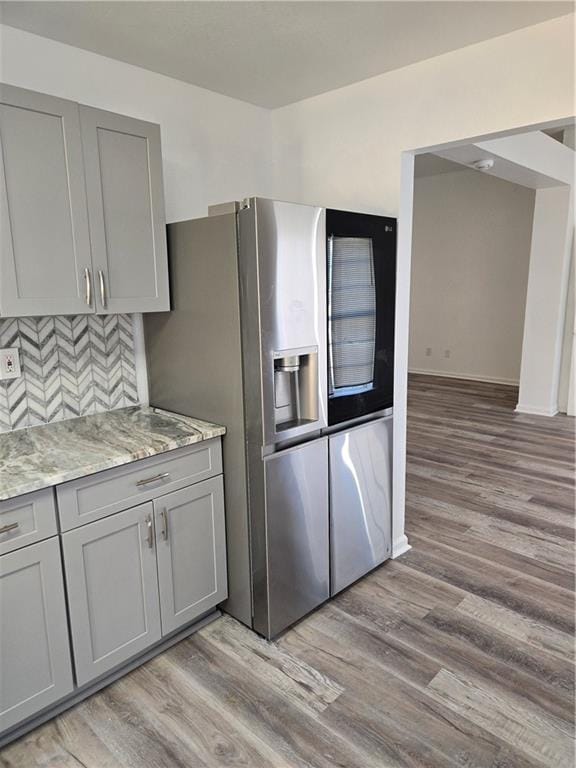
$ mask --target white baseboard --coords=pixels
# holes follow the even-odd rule
[[[458,373],[434,370],[428,370],[416,368],[409,368],[409,374],[420,374],[432,376],[459,379],[489,383],[492,383],[518,387],[520,382],[517,380],[486,376],[474,375],[463,373]]]
[[[402,535],[393,541],[391,559],[395,559],[410,550],[411,546],[408,542],[408,540],[405,534]]]
[[[552,408],[545,408],[534,406],[526,405],[518,403],[515,409],[515,412],[530,415],[534,415],[550,417],[556,416],[559,412],[558,407]]]

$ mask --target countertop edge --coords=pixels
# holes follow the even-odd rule
[[[22,486],[15,485],[0,492],[0,502],[9,501],[27,494],[49,489],[61,484],[100,473],[101,472],[192,445],[221,437],[226,434],[226,428],[220,425],[203,422],[206,426],[208,434],[197,432],[169,441],[160,447],[143,447],[137,450],[92,464],[62,472],[49,474],[36,481],[25,482]],[[154,411],[178,420],[187,420],[188,417],[160,409],[154,409]]]

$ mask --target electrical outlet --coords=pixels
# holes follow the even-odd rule
[[[0,349],[0,380],[13,379],[17,378],[21,376],[21,369],[19,357],[19,348],[7,348],[5,349]]]
[[[446,358],[450,358],[451,354],[451,350],[450,349],[446,349],[444,353],[444,357]]]
[[[427,347],[425,351],[426,356],[428,356],[428,357],[432,355],[432,349],[431,347]]]

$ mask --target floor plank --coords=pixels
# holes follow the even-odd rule
[[[270,644],[226,616],[66,713],[1,751],[0,766],[7,768],[329,768],[565,768],[573,767],[574,659],[574,418],[525,416],[514,412],[518,392],[513,387],[421,376],[410,376],[407,485],[407,533],[413,549],[396,561],[385,564]]]
[[[442,701],[457,712],[466,711],[468,717],[486,730],[516,746],[523,752],[545,764],[551,764],[561,768],[573,768],[572,739],[563,726],[555,722],[549,717],[544,717],[516,699],[497,694],[491,689],[477,685],[468,678],[443,668],[429,685],[429,690],[434,692]]]
[[[574,644],[573,637],[569,634],[555,630],[489,601],[469,594],[463,601],[458,604],[458,611],[474,618],[487,627],[491,627],[508,635],[523,641],[543,651],[557,655],[562,659],[570,659],[574,652]]]

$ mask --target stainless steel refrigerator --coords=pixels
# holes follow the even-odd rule
[[[327,409],[330,473],[331,594],[336,594],[391,556],[394,349],[396,272],[396,219],[355,212],[328,209],[326,213],[327,312],[328,338],[328,405]]]
[[[209,217],[172,224],[168,227],[172,312],[144,316],[151,405],[223,423],[228,429],[223,443],[228,553],[229,595],[225,610],[266,637],[272,638],[390,555],[391,410],[381,409],[375,414],[360,413],[344,424],[328,425],[329,380],[329,338],[326,209],[256,198],[213,208]],[[340,371],[336,385],[347,377]],[[331,395],[336,394],[332,375]]]

